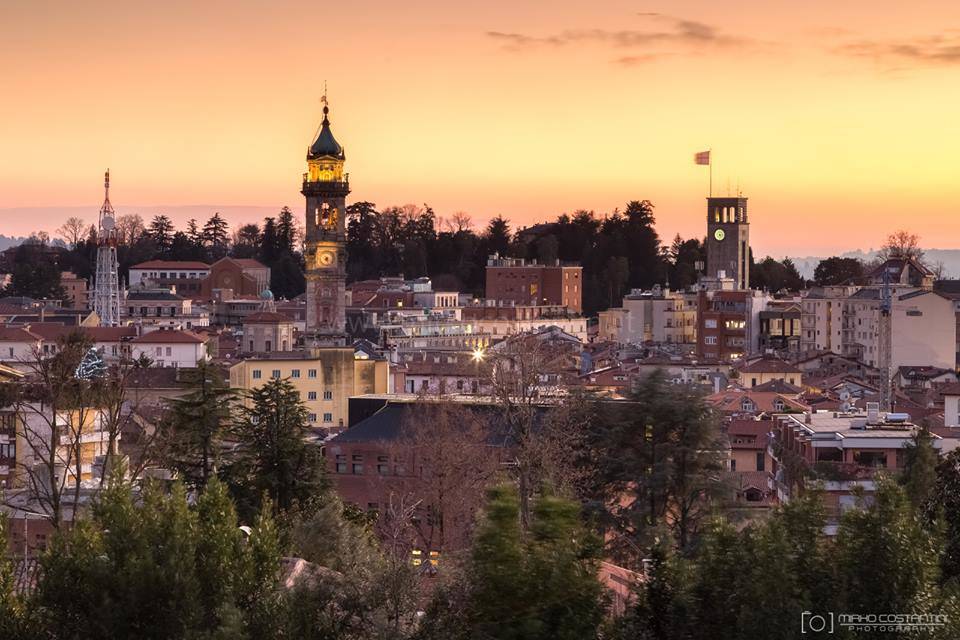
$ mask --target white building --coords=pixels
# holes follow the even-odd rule
[[[203,339],[194,333],[178,330],[158,329],[144,334],[131,341],[131,355],[134,360],[144,356],[151,359],[155,367],[180,367],[191,368],[208,359],[206,344]]]
[[[177,261],[151,260],[130,267],[128,286],[135,287],[157,283],[166,283],[171,280],[202,280],[210,274],[210,265],[197,261]]]
[[[872,286],[859,289],[847,287],[827,287],[813,291],[803,300],[801,347],[803,351],[828,351],[857,359],[871,366],[878,366],[880,362],[880,349],[881,287]],[[902,366],[929,366],[953,369],[956,365],[956,312],[953,300],[928,289],[897,286],[891,288],[891,366],[895,369]]]

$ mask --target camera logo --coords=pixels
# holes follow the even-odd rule
[[[803,611],[801,614],[801,634],[816,633],[834,634],[834,615],[832,611],[824,614],[816,614],[809,611]]]

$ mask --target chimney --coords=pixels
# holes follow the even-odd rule
[[[866,402],[867,416],[867,424],[875,424],[879,423],[879,402]]]

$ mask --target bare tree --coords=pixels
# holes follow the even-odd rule
[[[90,342],[79,334],[73,334],[58,341],[55,354],[49,355],[34,349],[31,361],[25,363],[29,369],[28,382],[22,384],[12,401],[17,413],[17,442],[25,450],[16,463],[30,495],[57,529],[64,523],[65,509],[71,496],[74,509],[79,503],[82,481],[86,472],[84,466],[91,464],[91,457],[85,454],[84,444],[97,444],[102,417],[95,403],[96,394],[92,392],[90,381],[77,376],[77,369],[90,349]]]
[[[60,236],[71,248],[75,248],[78,244],[85,236],[87,231],[84,220],[78,217],[69,217],[56,231],[58,236]]]
[[[923,262],[924,252],[920,247],[919,242],[919,236],[902,229],[894,232],[888,235],[885,243],[879,251],[880,255],[883,259],[894,258],[903,258],[914,259]]]
[[[473,224],[472,217],[467,213],[463,211],[458,211],[453,214],[452,218],[452,222],[455,232],[468,231],[473,228]]]
[[[562,415],[555,410],[562,405],[561,378],[570,365],[571,345],[551,339],[549,335],[531,334],[515,336],[497,345],[487,357],[492,359],[492,390],[504,431],[502,444],[514,453],[512,467],[518,484],[520,500],[521,523],[525,530],[530,524],[531,502],[533,495],[545,485],[554,484],[566,468],[572,468],[572,456],[563,438],[557,436],[556,426],[567,420],[555,421],[551,417]]]
[[[470,534],[477,510],[481,507],[485,490],[499,468],[498,452],[491,428],[489,413],[468,408],[441,397],[424,397],[407,410],[401,425],[401,436],[389,447],[389,458],[413,476],[411,480],[398,483],[383,484],[389,505],[398,500],[418,504],[416,525],[413,530],[419,548],[429,551],[463,550],[468,547]],[[397,526],[385,518],[384,523],[391,527]]]
[[[146,228],[142,217],[138,214],[125,214],[117,217],[116,226],[119,242],[128,245],[134,243],[144,232]]]

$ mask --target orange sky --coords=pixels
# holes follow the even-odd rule
[[[317,3],[285,1],[64,2],[12,0],[0,6],[0,209],[44,207],[36,212],[0,212],[0,233],[18,235],[60,224],[51,207],[86,206],[93,221],[102,198],[100,178],[107,165],[114,175],[113,203],[121,213],[184,205],[301,207],[299,188],[306,147],[318,123],[323,81],[328,80],[334,132],[346,149],[354,199],[372,200],[380,205],[429,202],[441,216],[463,209],[482,221],[500,212],[519,226],[581,208],[608,211],[634,197],[654,200],[661,236],[702,234],[707,168],[692,165],[692,152],[713,147],[715,194],[739,186],[750,199],[755,254],[806,255],[877,246],[888,231],[908,226],[930,247],[960,247],[958,148],[960,141],[960,3],[948,0],[761,2],[520,2],[501,0],[473,3],[441,1]]]

